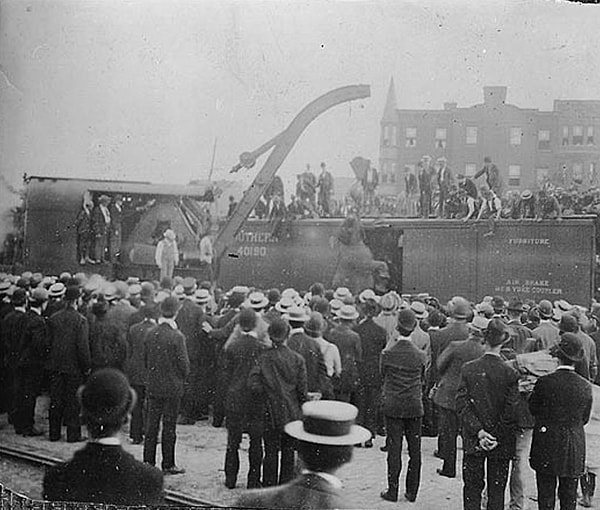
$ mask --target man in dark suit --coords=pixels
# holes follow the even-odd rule
[[[360,383],[359,367],[362,362],[362,349],[360,337],[352,328],[359,315],[355,308],[350,305],[343,305],[338,312],[338,323],[327,335],[327,340],[338,347],[340,355],[342,370],[339,380],[339,384],[335,388],[335,393],[336,399],[347,402],[356,403],[357,399],[357,394]]]
[[[358,392],[359,423],[370,430],[373,439],[376,435],[377,427],[377,410],[379,406],[381,385],[382,381],[379,366],[380,355],[387,342],[387,333],[385,329],[374,322],[373,318],[378,314],[378,306],[374,301],[368,300],[363,304],[363,311],[365,318],[354,328],[360,339],[362,350],[362,361],[359,365],[360,381]],[[364,444],[367,448],[372,446],[372,438]]]
[[[43,288],[35,288],[29,301],[30,306],[25,318],[19,349],[16,376],[16,406],[14,419],[15,429],[25,436],[38,436],[44,434],[34,426],[34,413],[36,401],[41,388],[44,364],[46,360],[48,337],[46,322],[42,315],[43,308],[48,300],[47,290]]]
[[[536,472],[536,479],[538,491],[538,505],[540,510],[554,509],[555,505],[557,484],[561,510],[575,510],[577,502],[577,486],[579,477],[584,474],[585,462],[585,442],[584,425],[589,421],[592,404],[592,390],[589,382],[575,372],[575,365],[583,359],[583,346],[575,333],[564,333],[557,344],[551,350],[551,354],[558,358],[560,364],[555,372],[539,378],[536,383],[529,401],[530,410],[535,420],[530,459],[530,465]]]
[[[183,285],[185,296],[176,319],[179,328],[186,338],[186,344],[190,365],[190,373],[185,385],[184,395],[182,401],[179,423],[189,425],[193,424],[198,420],[208,418],[208,409],[200,409],[200,399],[203,388],[203,372],[201,364],[201,343],[202,325],[205,319],[202,309],[194,301],[194,293],[197,287],[196,281],[193,277],[184,278]]]
[[[314,509],[343,509],[352,507],[343,499],[341,482],[334,474],[338,468],[352,459],[353,444],[364,442],[370,435],[369,431],[353,423],[359,411],[352,404],[334,401],[323,400],[307,402],[302,406],[303,419],[288,423],[284,431],[298,442],[298,452],[305,468],[301,475],[283,486],[247,492],[237,501],[236,508],[244,508],[287,509],[291,508]]]
[[[91,358],[89,340],[89,321],[76,310],[80,299],[80,289],[75,286],[68,286],[64,298],[64,308],[52,315],[48,321],[49,343],[49,349],[48,366],[50,375],[49,441],[58,441],[61,436],[61,427],[63,422],[67,428],[67,442],[75,442],[82,441],[81,428],[79,417],[79,406],[77,401],[76,392],[91,368]]]
[[[119,441],[119,431],[125,423],[135,401],[135,392],[131,389],[125,376],[119,371],[112,369],[101,369],[92,374],[85,385],[78,390],[78,396],[81,403],[83,421],[92,440],[82,449],[76,452],[71,460],[52,467],[46,473],[43,483],[43,498],[52,501],[66,501],[126,506],[159,505],[163,504],[163,476],[159,470],[139,462],[122,448]]]
[[[408,444],[409,462],[406,481],[404,498],[413,503],[416,499],[420,483],[421,467],[421,425],[424,412],[422,400],[422,389],[426,363],[426,355],[411,342],[410,335],[418,323],[413,310],[406,309],[399,311],[397,328],[399,336],[395,344],[381,353],[381,372],[383,377],[382,408],[385,419],[387,434],[387,467],[388,489],[380,494],[383,500],[398,501],[399,478],[402,466],[401,459],[402,441],[405,436]]]
[[[112,263],[116,263],[121,250],[122,234],[123,204],[123,199],[122,195],[118,194],[114,196],[114,198],[109,207],[110,216],[109,237],[109,248],[110,260]]]
[[[148,409],[146,435],[144,442],[144,462],[154,465],[156,458],[156,450],[159,426],[162,418],[162,469],[164,474],[173,475],[185,472],[183,468],[176,467],[175,458],[176,424],[179,407],[184,389],[184,382],[189,373],[189,362],[184,335],[179,331],[175,319],[179,310],[179,301],[171,295],[160,304],[161,316],[156,327],[148,332],[146,339],[145,365],[148,372]]]
[[[296,307],[291,307],[283,317],[289,324],[291,329],[290,336],[287,343],[288,347],[301,355],[305,360],[307,371],[308,392],[315,394],[319,393],[323,399],[333,399],[333,389],[330,379],[327,374],[327,368],[321,351],[318,343],[306,334],[303,328],[304,324],[308,321],[309,317],[302,308]]]
[[[146,399],[148,376],[145,364],[145,348],[147,333],[156,326],[156,320],[154,314],[154,310],[150,307],[144,306],[141,311],[144,316],[142,320],[130,327],[127,337],[127,359],[125,365],[125,372],[133,389],[137,395],[136,403],[133,407],[129,433],[132,444],[142,444],[144,435],[144,412]]]
[[[429,396],[430,390],[437,385],[439,378],[437,363],[438,359],[449,344],[454,341],[462,341],[467,339],[469,335],[469,329],[467,325],[467,319],[471,312],[470,306],[467,300],[459,296],[454,296],[448,304],[448,308],[450,315],[450,320],[446,326],[438,330],[433,330],[429,331],[431,350],[431,362],[430,367],[426,376],[426,392]],[[426,422],[428,426],[425,432],[433,436],[437,435],[437,410],[433,404],[433,409],[432,416]],[[441,446],[438,442],[437,454],[441,450]]]
[[[15,413],[17,405],[17,372],[21,343],[22,338],[27,315],[26,306],[26,291],[21,288],[16,288],[11,297],[12,310],[4,317],[0,326],[1,337],[0,344],[4,353],[4,364],[2,368],[5,373],[5,380],[4,380],[6,400],[6,410],[8,411],[9,423],[12,423],[17,434],[21,434],[20,424],[15,421]]]
[[[521,315],[524,311],[522,302],[518,299],[514,299],[509,302],[507,309],[508,319],[509,317],[508,325],[510,329],[510,337],[503,347],[503,354],[511,360],[517,355],[534,351],[536,342],[532,337],[531,330],[522,324],[520,320]]]
[[[487,473],[487,510],[504,510],[504,494],[507,481],[510,459],[515,455],[515,434],[518,404],[519,400],[517,374],[500,357],[501,346],[509,337],[508,328],[501,319],[494,318],[490,321],[484,333],[485,343],[485,354],[479,358],[464,365],[461,371],[456,400],[456,408],[461,420],[463,443],[463,504],[465,510],[480,510],[484,483],[484,473]]]
[[[257,314],[252,308],[245,308],[240,312],[238,321],[239,333],[231,336],[224,349],[224,371],[228,385],[225,396],[225,409],[227,433],[227,447],[225,461],[225,486],[230,489],[235,488],[239,471],[239,450],[244,430],[250,435],[249,458],[248,488],[260,488],[261,468],[263,458],[262,443],[262,425],[263,411],[260,399],[252,393],[249,383],[249,377],[252,370],[257,366],[260,355],[267,349],[267,345],[259,339],[255,330],[257,323]]]
[[[462,367],[468,362],[476,359],[484,354],[483,339],[483,332],[487,327],[489,320],[477,315],[469,326],[471,330],[469,337],[465,340],[451,342],[438,359],[437,363],[440,379],[437,390],[434,396],[434,403],[438,407],[440,419],[439,428],[439,454],[444,462],[442,468],[437,470],[438,475],[452,478],[456,477],[457,438],[459,430],[459,419],[456,409],[456,396]]]
[[[105,195],[101,195],[98,200],[98,205],[92,210],[92,230],[94,238],[94,242],[95,258],[96,262],[101,262],[108,261],[107,254],[111,218],[109,208],[110,198]]]
[[[281,319],[274,319],[267,330],[274,347],[261,352],[256,366],[250,372],[249,383],[253,394],[258,395],[262,402],[264,429],[264,441],[265,455],[263,464],[262,483],[263,487],[287,483],[293,478],[295,463],[294,442],[284,431],[284,427],[287,423],[301,418],[301,406],[307,399],[306,365],[301,355],[291,350],[284,344],[289,335],[289,325]]]

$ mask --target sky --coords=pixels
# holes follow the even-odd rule
[[[390,79],[394,76],[398,108],[442,108],[445,101],[467,106],[482,102],[483,85],[508,85],[508,103],[550,111],[554,99],[600,99],[600,11],[597,7],[547,1],[443,1],[373,1],[81,0],[2,0],[0,10],[0,202],[7,204],[7,184],[19,186],[23,174],[182,183],[207,178],[216,141],[214,178],[225,178],[241,152],[253,150],[283,130],[306,104],[326,92],[343,85],[370,84],[371,98],[338,106],[317,118],[305,131],[279,171],[287,183],[309,163],[315,171],[324,160],[335,176],[352,176],[349,160],[359,155],[377,162],[380,123]],[[254,170],[235,175],[248,185],[266,158],[261,158]]]

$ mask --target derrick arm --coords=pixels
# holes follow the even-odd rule
[[[370,87],[366,85],[353,85],[335,89],[321,96],[303,108],[284,131],[252,153],[243,153],[240,157],[240,163],[232,169],[233,173],[243,167],[249,168],[253,166],[257,157],[273,147],[273,149],[264,165],[255,178],[249,189],[245,192],[234,213],[219,234],[215,241],[216,276],[218,277],[221,259],[267,187],[269,186],[281,165],[306,127],[319,115],[338,104],[370,96]]]

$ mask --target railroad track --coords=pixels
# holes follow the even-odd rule
[[[62,462],[64,460],[38,453],[20,449],[10,446],[0,445],[0,456],[25,462],[37,466],[52,466]],[[218,508],[225,508],[225,506],[212,502],[190,496],[173,490],[165,489],[165,501],[170,505],[181,507]]]

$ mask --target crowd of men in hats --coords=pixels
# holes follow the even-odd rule
[[[0,274],[1,409],[18,435],[41,436],[45,433],[35,419],[35,399],[45,390],[50,396],[48,440],[68,442],[84,441],[81,426],[85,423],[91,442],[69,462],[47,473],[43,491],[47,499],[151,505],[161,498],[162,476],[183,473],[175,458],[177,425],[212,419],[213,427],[226,426],[225,485],[232,490],[240,479],[240,448],[243,434],[249,435],[249,468],[244,486],[253,490],[242,497],[241,505],[261,507],[341,508],[345,506],[334,471],[351,458],[353,445],[372,449],[377,435],[386,435],[387,487],[380,498],[397,502],[401,494],[402,444],[406,438],[409,458],[402,497],[410,503],[418,499],[422,467],[421,436],[438,436],[436,455],[442,462],[437,474],[449,478],[457,477],[457,437],[462,436],[463,508],[502,510],[508,484],[511,510],[525,508],[525,474],[529,464],[535,471],[539,509],[552,509],[558,496],[562,508],[575,508],[579,485],[584,506],[591,505],[600,458],[600,411],[591,394],[598,388],[598,352],[600,344],[600,304],[588,310],[563,300],[530,302],[487,296],[477,305],[458,295],[444,305],[430,295],[401,296],[392,291],[380,296],[368,288],[355,297],[347,288],[327,289],[317,282],[304,294],[293,288],[261,290],[237,285],[225,293],[193,278],[164,278],[161,282],[107,281],[98,275],[64,273],[57,278],[27,272],[19,276]],[[132,443],[143,444],[143,465],[123,452],[117,434],[130,415],[129,436]],[[91,468],[108,470],[107,478],[89,476]],[[160,429],[161,471],[155,468]],[[297,453],[305,470],[298,470]]]

